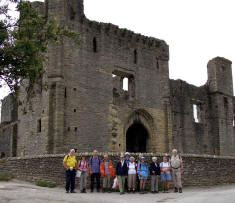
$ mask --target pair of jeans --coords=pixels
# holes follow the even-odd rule
[[[65,187],[66,191],[74,191],[75,187],[75,182],[76,170],[74,169],[72,170],[66,170],[66,185]]]
[[[91,184],[90,187],[92,192],[94,188],[94,179],[96,179],[96,187],[98,192],[100,188],[100,173],[92,173],[91,176]]]

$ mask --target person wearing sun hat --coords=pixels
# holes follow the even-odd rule
[[[145,193],[144,189],[145,191],[145,184],[147,180],[148,176],[148,166],[146,162],[144,161],[146,161],[145,157],[141,157],[141,161],[139,165],[138,164],[137,173],[138,174],[140,181],[140,194],[144,194]]]
[[[120,156],[120,160],[117,164],[116,169],[116,173],[118,180],[118,184],[120,192],[120,195],[124,194],[124,190],[125,178],[127,177],[128,173],[128,168],[126,162],[124,160],[124,156],[122,153]]]

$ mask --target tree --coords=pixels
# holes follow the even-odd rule
[[[9,5],[0,6],[0,17],[1,15],[0,24],[0,85],[4,82],[8,85],[11,91],[15,92],[18,88],[22,80],[27,79],[28,81],[27,92],[29,93],[34,84],[40,82],[43,74],[43,58],[49,44],[58,42],[61,38],[66,37],[74,40],[74,42],[78,44],[79,40],[79,34],[72,31],[64,27],[61,27],[55,23],[55,19],[47,19],[46,17],[40,16],[34,8],[32,8],[30,3],[22,0],[10,0],[17,5],[16,7],[21,16],[16,20],[9,15]]]

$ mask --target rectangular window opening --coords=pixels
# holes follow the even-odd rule
[[[129,81],[127,77],[126,76],[123,80],[123,89],[124,91],[128,91],[128,83]]]

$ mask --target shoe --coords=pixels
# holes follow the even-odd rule
[[[159,191],[155,191],[155,193],[159,193]]]
[[[130,189],[126,192],[129,193],[131,192]]]
[[[69,193],[68,189],[66,192],[67,193]]]
[[[110,189],[108,189],[108,193],[112,193],[112,190]]]
[[[84,190],[81,190],[80,193],[84,193]]]
[[[126,194],[124,192],[120,192],[120,195]]]
[[[182,193],[182,188],[179,188],[179,193]]]
[[[106,189],[104,187],[102,190],[102,193],[105,193],[106,191]],[[98,190],[97,191],[98,193]]]
[[[153,191],[151,191],[151,193],[156,193]]]
[[[74,191],[74,190],[70,192],[72,193],[77,193]]]
[[[135,194],[135,190],[133,190],[132,193]]]
[[[178,192],[178,188],[175,187],[174,192],[177,193]]]
[[[93,190],[90,190],[91,193],[93,193]]]
[[[165,192],[168,193],[169,193],[168,189],[167,188]]]
[[[101,192],[99,191],[101,190],[97,189],[97,193]]]

